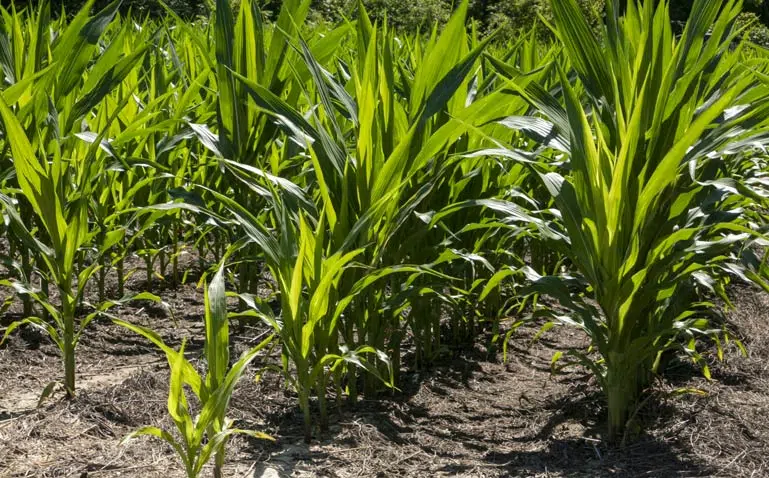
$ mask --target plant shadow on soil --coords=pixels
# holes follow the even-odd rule
[[[428,369],[417,372],[404,371],[401,390],[384,392],[374,399],[364,398],[354,404],[345,404],[338,413],[330,400],[330,429],[307,446],[302,439],[301,417],[294,397],[275,373],[265,373],[258,382],[244,378],[232,399],[230,416],[241,426],[266,432],[277,438],[275,443],[240,437],[233,440],[228,452],[227,477],[261,476],[268,467],[282,476],[723,476],[765,476],[769,468],[769,398],[769,332],[764,328],[768,299],[754,291],[738,290],[737,310],[729,315],[734,329],[748,348],[748,358],[730,350],[724,363],[710,359],[713,379],[710,383],[684,361],[675,362],[666,381],[655,384],[652,397],[639,412],[626,447],[611,448],[602,443],[604,402],[593,380],[580,368],[552,376],[549,363],[554,352],[587,345],[584,338],[573,329],[559,328],[533,343],[537,328],[523,329],[511,338],[506,363],[480,345],[461,351],[452,351]],[[173,429],[166,410],[168,372],[164,356],[142,338],[105,320],[96,320],[86,334],[78,355],[81,391],[74,402],[56,398],[35,409],[41,389],[60,374],[59,355],[47,339],[30,330],[13,334],[0,351],[0,477],[109,476],[172,478],[184,476],[171,450],[159,440],[141,439],[119,446],[122,437],[141,426],[152,425]],[[116,310],[122,319],[154,328],[174,348],[187,338],[187,352],[194,363],[201,364],[203,329],[202,292],[191,285],[157,290],[173,313],[174,319],[161,307],[137,303]],[[265,326],[245,324],[231,329],[234,358],[253,344],[266,332]],[[258,359],[252,371],[280,362],[277,349]],[[678,392],[683,389],[702,389],[706,395]]]
[[[330,431],[310,447],[301,443],[301,417],[297,410],[285,410],[267,421],[277,423],[276,435],[293,444],[286,453],[279,444],[269,446],[253,440],[239,452],[251,453],[257,461],[272,451],[270,465],[286,476],[308,469],[321,476],[342,476],[331,471],[341,466],[352,470],[350,476],[422,476],[430,474],[449,476],[590,476],[609,475],[632,476],[710,476],[714,470],[707,464],[682,456],[680,448],[657,436],[645,433],[632,437],[631,444],[621,449],[606,446],[600,439],[604,429],[602,395],[588,384],[587,376],[556,381],[553,388],[567,388],[572,392],[561,396],[547,394],[544,399],[532,394],[526,380],[519,391],[510,385],[517,371],[504,366],[461,357],[413,378],[402,391],[373,400],[364,400],[332,416]],[[655,403],[653,426],[658,429],[670,427],[675,419],[675,407]]]

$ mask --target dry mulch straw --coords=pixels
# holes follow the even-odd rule
[[[693,366],[675,360],[668,368],[668,379],[657,386],[636,417],[625,447],[610,449],[600,441],[604,411],[599,390],[584,371],[576,370],[552,377],[549,364],[554,351],[586,343],[576,331],[564,328],[553,331],[532,345],[533,329],[512,337],[509,362],[491,361],[483,348],[451,354],[430,370],[405,374],[403,390],[332,413],[330,432],[308,446],[302,442],[301,420],[293,398],[275,374],[267,374],[258,382],[244,380],[233,398],[231,414],[242,425],[268,432],[278,440],[275,444],[243,438],[234,439],[229,450],[226,477],[316,476],[343,477],[400,476],[570,476],[726,476],[769,476],[769,331],[766,325],[769,298],[763,294],[739,290],[736,310],[729,312],[733,327],[745,341],[749,355],[746,359],[731,349],[724,362],[712,364],[713,382],[706,381]],[[47,382],[58,377],[60,365],[54,348],[32,332],[14,335],[0,350],[0,477],[183,477],[173,452],[160,441],[143,438],[119,446],[122,436],[145,424],[172,426],[166,415],[167,369],[164,357],[141,339],[104,321],[90,329],[80,351],[81,390],[75,402],[55,397],[35,409],[37,396]],[[161,293],[174,312],[175,321],[154,307],[123,308],[123,318],[156,327],[171,344],[178,344],[183,336],[194,337],[187,351],[202,354],[202,295],[191,285]],[[238,352],[263,330],[247,326],[233,333]],[[678,393],[683,389],[701,390],[706,393]],[[278,358],[265,357],[259,366]]]

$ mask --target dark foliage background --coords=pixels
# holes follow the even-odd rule
[[[550,0],[471,0],[470,15],[483,33],[499,30],[500,38],[511,38],[521,30],[529,31],[532,25],[537,25],[537,33],[543,40],[551,35],[541,18],[549,21],[551,17]],[[440,24],[448,19],[454,5],[458,4],[459,0],[362,0],[371,16],[381,22],[386,19],[393,27],[407,31],[426,30],[436,23]],[[751,41],[769,47],[769,0],[744,0],[744,12],[740,21],[750,25],[748,35]],[[355,18],[358,0],[313,0],[312,22],[336,22],[344,18]],[[122,12],[140,16],[161,16],[166,14],[158,0],[123,0],[121,7]],[[165,0],[166,4],[185,19],[209,14],[206,0]],[[577,0],[595,26],[601,25],[604,0]],[[694,0],[670,0],[671,14],[674,21],[682,24],[688,15]],[[86,0],[51,0],[53,12],[74,12],[84,4]],[[282,0],[262,0],[262,9],[268,15],[279,11]],[[29,4],[36,5],[38,0],[15,0],[17,8]],[[96,0],[96,9],[106,6],[110,0]],[[12,0],[0,0],[0,5],[11,6]],[[231,0],[236,4],[239,0]]]

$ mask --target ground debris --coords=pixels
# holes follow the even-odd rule
[[[385,393],[377,400],[364,400],[331,414],[330,430],[308,446],[302,442],[301,419],[293,397],[276,374],[265,374],[260,381],[244,380],[231,401],[231,415],[239,425],[265,431],[277,439],[275,443],[237,436],[230,444],[226,476],[256,478],[294,477],[449,476],[486,477],[516,476],[569,477],[624,476],[768,476],[769,467],[769,332],[765,326],[769,300],[762,294],[740,289],[736,308],[729,318],[750,352],[746,358],[731,350],[724,361],[711,363],[713,381],[709,382],[687,363],[674,363],[638,415],[639,426],[624,449],[608,448],[602,441],[604,411],[602,397],[588,374],[578,370],[552,377],[549,363],[554,351],[586,344],[577,331],[561,328],[530,344],[536,329],[520,331],[510,343],[508,364],[490,360],[483,349],[460,352],[429,370],[418,373],[406,372],[402,391]],[[14,334],[0,352],[0,477],[112,477],[181,478],[183,474],[173,452],[157,440],[142,438],[118,445],[126,434],[145,424],[173,428],[166,411],[168,374],[164,356],[134,335],[103,320],[89,330],[80,352],[81,392],[71,403],[57,396],[35,408],[39,391],[61,372],[56,350],[44,341],[31,346],[29,340]],[[173,345],[188,337],[188,352],[202,355],[202,293],[191,284],[162,294],[174,310],[174,318],[150,315],[139,307],[122,309],[123,319],[150,324]],[[262,332],[244,327],[234,340],[245,340]],[[676,393],[683,389],[699,390],[705,393]]]

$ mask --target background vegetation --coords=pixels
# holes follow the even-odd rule
[[[528,30],[535,24],[540,38],[549,38],[551,33],[541,20],[553,21],[552,10],[548,0],[471,0],[468,14],[469,21],[476,23],[481,32],[486,33],[499,29],[501,38],[511,39],[517,33]],[[389,24],[402,31],[423,31],[435,24],[444,25],[458,2],[454,0],[363,0],[364,4],[370,17],[381,22],[386,18]],[[739,23],[752,25],[749,37],[752,42],[769,47],[769,4],[764,0],[745,0]],[[344,18],[353,18],[357,16],[357,0],[313,0],[309,20],[316,23],[337,22]],[[181,17],[187,19],[208,15],[213,5],[209,0],[166,0],[166,4]],[[122,14],[130,11],[141,16],[161,17],[167,13],[159,0],[124,0],[121,5]],[[595,30],[602,21],[605,0],[577,0]],[[672,20],[681,27],[689,15],[694,0],[672,0],[670,4]],[[85,0],[53,0],[51,4],[54,13],[64,9],[69,12],[75,12],[83,6]],[[280,10],[283,0],[260,0],[262,10],[273,15]],[[108,0],[97,0],[94,8],[101,9],[108,4]],[[0,5],[11,6],[11,0],[1,0]],[[231,0],[235,9],[240,0]],[[33,5],[39,2],[32,0]],[[22,0],[15,3],[22,4]]]

